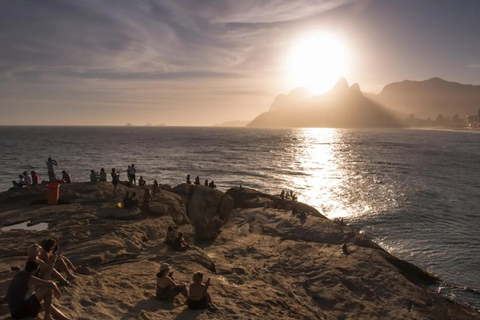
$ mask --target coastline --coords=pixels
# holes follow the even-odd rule
[[[0,231],[0,240],[8,245],[1,249],[0,270],[0,295],[4,295],[8,282],[14,274],[10,267],[23,265],[27,246],[50,236],[57,238],[66,255],[77,265],[87,262],[96,273],[89,275],[80,275],[72,286],[62,288],[63,296],[58,304],[69,316],[85,319],[128,319],[132,318],[153,319],[164,317],[170,319],[224,319],[228,318],[249,319],[264,319],[263,312],[267,309],[272,319],[343,318],[453,319],[461,315],[463,319],[474,319],[480,316],[474,308],[454,303],[427,288],[435,279],[429,274],[409,263],[396,258],[340,220],[329,220],[312,207],[302,203],[283,201],[278,197],[246,188],[232,188],[225,193],[198,185],[191,190],[185,183],[173,188],[163,186],[164,197],[156,198],[152,203],[151,218],[139,219],[139,210],[118,209],[115,205],[127,190],[142,195],[142,188],[121,183],[117,199],[112,196],[112,184],[107,182],[93,183],[76,183],[61,186],[59,206],[44,205],[45,189],[40,187],[0,193],[2,226],[26,221],[50,223],[47,231]],[[155,274],[163,261],[173,266],[178,280],[189,281],[193,272],[200,270],[212,278],[212,298],[218,307],[218,312],[188,310],[180,297],[170,304],[155,299]],[[185,252],[175,252],[168,248],[163,241],[168,225],[176,225],[196,247]],[[8,311],[2,302],[0,319],[8,319]],[[348,255],[341,251],[343,242],[347,244]]]

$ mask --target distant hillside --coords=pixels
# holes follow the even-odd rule
[[[270,111],[278,110],[287,108],[292,106],[296,104],[297,103],[301,102],[312,96],[306,88],[295,88],[287,95],[283,94],[277,95],[271,106]]]
[[[480,106],[480,85],[470,85],[451,82],[438,78],[433,78],[425,81],[411,81],[407,80],[386,85],[382,91],[375,99],[379,102],[393,109],[406,114],[415,114],[416,117],[435,117],[439,114],[448,115],[452,115],[457,114],[461,115],[476,114]]]
[[[357,83],[350,87],[345,79],[342,78],[331,91],[323,95],[311,97],[280,109],[274,109],[272,105],[271,110],[255,118],[247,127],[324,127],[347,128],[376,127],[401,127],[400,121],[382,105],[368,98],[364,97]]]
[[[226,122],[218,124],[215,124],[212,126],[217,127],[245,127],[251,121],[228,121],[230,122]]]

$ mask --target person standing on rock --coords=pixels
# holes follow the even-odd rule
[[[188,174],[186,178],[186,183],[189,185],[191,185],[190,175]]]
[[[194,184],[196,186],[201,184],[200,181],[200,179],[198,175],[195,179]]]
[[[39,181],[39,177],[37,173],[35,171],[31,171],[32,184],[33,186],[38,185]]]
[[[147,218],[150,213],[150,201],[154,200],[153,199],[149,189],[147,188],[146,187],[143,199],[143,204],[145,218],[146,216]]]
[[[54,171],[54,166],[57,166],[57,162],[50,157],[49,157],[46,163],[49,178],[49,182],[56,182],[56,179]]]
[[[117,188],[117,186],[119,182],[120,173],[115,170],[115,168],[112,168],[111,174],[113,187],[113,196],[116,196]]]
[[[18,272],[11,281],[7,294],[8,301],[11,314],[14,319],[36,318],[43,307],[45,314],[44,319],[50,320],[52,315],[57,319],[68,320],[68,318],[52,304],[53,297],[59,299],[62,294],[55,283],[51,281],[46,281],[33,276],[39,271],[39,264],[34,260],[28,260],[23,271]],[[29,294],[32,288],[37,290]],[[41,303],[43,300],[43,306]]]
[[[132,183],[132,181],[135,186],[136,182],[136,169],[133,163],[130,167],[129,172],[131,181],[129,182]]]

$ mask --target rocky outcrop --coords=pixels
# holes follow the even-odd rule
[[[184,184],[180,184],[171,190],[181,196],[186,205],[187,213],[191,223],[195,228],[196,240],[214,240],[220,232],[220,228],[224,225],[229,218],[234,204],[230,196],[223,193],[216,189],[204,186],[195,186]]]

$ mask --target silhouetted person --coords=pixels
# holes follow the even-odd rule
[[[113,187],[113,195],[116,196],[117,187],[119,182],[120,173],[115,170],[115,168],[112,168],[111,174]]]
[[[143,178],[143,176],[140,176],[139,182],[139,186],[142,187],[146,186],[146,182]]]
[[[23,177],[26,185],[29,186],[33,185],[32,184],[32,178],[28,175],[27,171],[24,171],[23,173]]]
[[[190,175],[187,175],[186,179],[186,183],[189,185],[191,185]]]
[[[196,185],[200,185],[200,179],[198,175],[195,179],[194,183],[195,187]]]
[[[131,173],[130,172],[131,166],[129,165],[127,169],[127,177],[129,182],[132,183]]]
[[[130,182],[132,183],[132,181],[135,186],[136,182],[136,169],[133,163],[130,167],[129,171],[131,180]]]
[[[104,168],[101,168],[99,176],[99,181],[107,181],[107,175]]]
[[[177,238],[174,239],[174,243],[173,246],[174,250],[179,251],[186,251],[191,246],[184,240],[183,235],[183,233],[178,233],[178,234]]]
[[[72,182],[71,176],[66,171],[62,171],[62,182],[69,184]]]
[[[35,171],[31,171],[32,183],[33,186],[38,185],[39,181],[39,177],[37,173]]]
[[[207,186],[208,188],[209,184],[207,179],[206,181],[205,179],[204,186]]]
[[[216,186],[213,180],[209,183],[208,187],[209,186],[211,188],[216,188]]]
[[[150,213],[150,201],[154,200],[153,199],[149,189],[147,188],[146,187],[143,199],[144,214],[147,218]]]
[[[343,254],[348,255],[349,255],[349,253],[348,248],[346,243],[345,242],[342,246],[342,250]]]
[[[130,200],[130,194],[128,190],[127,190],[122,202],[123,207],[125,208],[129,208]]]
[[[54,171],[54,166],[57,166],[57,162],[51,158],[49,157],[46,163],[49,178],[49,182],[56,182],[56,179]]]
[[[19,175],[19,178],[18,182],[14,180],[12,180],[13,186],[16,189],[23,189],[21,188],[26,187],[25,181],[24,180],[23,175]]]
[[[280,195],[282,201],[285,200],[285,192],[282,188],[282,191]]]
[[[166,244],[172,247],[174,246],[176,235],[176,231],[173,226],[169,226],[166,234],[165,241]]]
[[[93,170],[91,170],[90,177],[90,182],[97,182],[98,180],[98,174]]]
[[[132,192],[129,202],[130,202],[132,208],[135,207],[133,208],[138,208],[139,201],[140,200],[136,199],[136,192]]]

